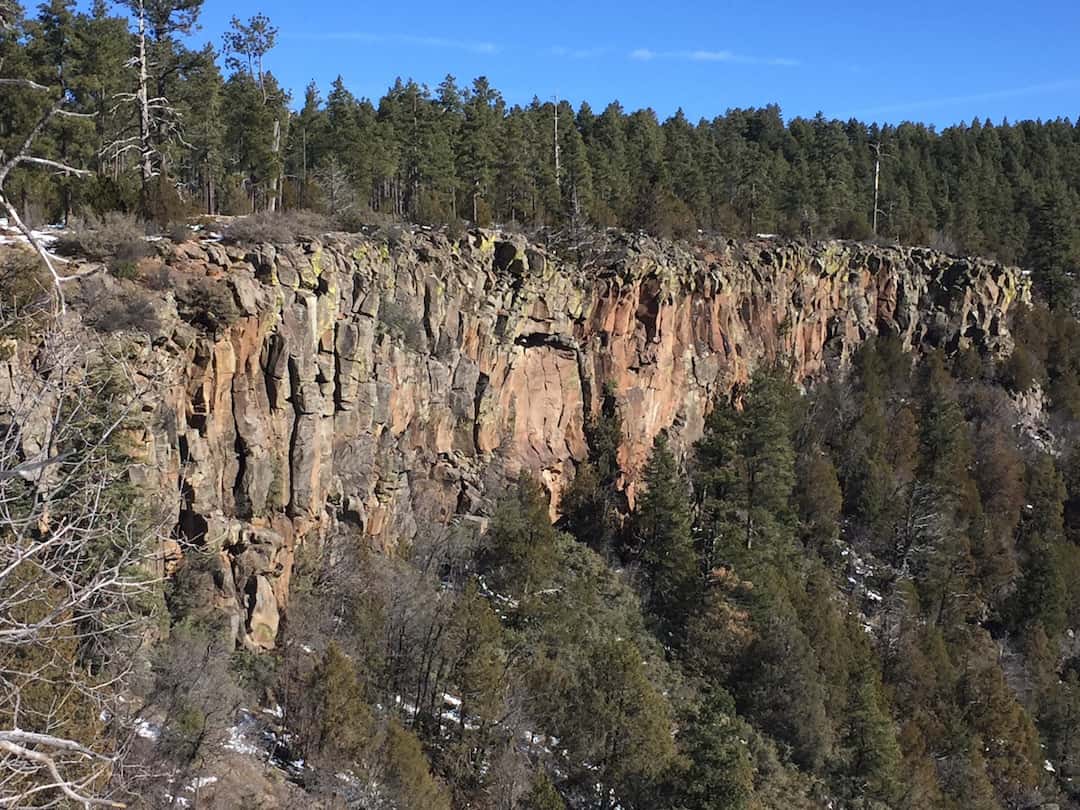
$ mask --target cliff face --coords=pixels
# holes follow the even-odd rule
[[[212,602],[230,615],[238,638],[252,648],[272,647],[287,598],[295,548],[346,521],[386,547],[480,509],[507,477],[523,467],[535,472],[551,490],[553,505],[587,451],[583,423],[606,389],[614,393],[625,431],[620,459],[630,500],[655,434],[667,428],[679,447],[700,437],[706,412],[763,362],[783,360],[806,382],[847,361],[862,340],[882,330],[896,332],[910,347],[967,347],[1002,353],[1011,347],[1005,316],[1029,291],[1019,271],[986,261],[962,260],[929,251],[832,243],[816,246],[761,241],[690,250],[639,237],[610,237],[581,264],[558,261],[539,247],[481,231],[453,244],[439,233],[405,233],[393,245],[363,237],[326,237],[324,241],[251,249],[196,242],[170,247],[164,259],[174,279],[205,277],[230,290],[240,317],[211,335],[180,322],[170,293],[157,303],[162,314],[159,333],[143,359],[168,389],[147,439],[146,485],[179,493],[176,536],[217,548]]]

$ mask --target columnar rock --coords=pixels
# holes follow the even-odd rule
[[[403,232],[393,245],[363,236],[332,235],[318,241],[246,249],[210,243],[179,244],[164,259],[177,277],[207,277],[230,290],[240,317],[214,333],[195,331],[178,319],[170,296],[163,300],[166,327],[151,352],[170,378],[170,395],[157,404],[168,430],[153,438],[160,487],[181,489],[176,531],[184,540],[213,547],[220,556],[219,604],[231,612],[239,638],[253,648],[271,647],[286,600],[295,547],[345,521],[385,548],[487,508],[496,483],[526,467],[552,492],[552,508],[588,451],[583,425],[605,390],[613,391],[625,431],[619,458],[630,501],[656,432],[668,429],[677,448],[700,437],[707,412],[763,363],[784,362],[800,381],[811,382],[832,367],[843,368],[861,342],[880,331],[895,333],[910,349],[975,347],[994,354],[1010,350],[1007,316],[1014,303],[1030,295],[1023,273],[990,261],[956,258],[924,249],[890,248],[835,242],[818,245],[759,241],[688,248],[637,236],[609,235],[601,248],[563,260],[523,241],[480,230],[455,243],[437,232]]]

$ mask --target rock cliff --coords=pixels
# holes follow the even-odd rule
[[[609,235],[585,252],[565,260],[519,238],[478,230],[455,242],[436,232],[404,231],[391,240],[339,234],[291,245],[244,248],[206,241],[163,246],[158,270],[174,286],[196,280],[224,294],[236,317],[195,328],[172,292],[151,293],[158,316],[139,364],[168,392],[150,406],[158,412],[144,439],[148,455],[140,473],[146,485],[178,493],[175,537],[217,549],[213,602],[230,615],[238,639],[253,649],[272,647],[287,599],[295,549],[344,521],[387,548],[461,515],[481,513],[505,477],[524,467],[537,473],[551,492],[553,512],[576,464],[588,456],[583,424],[606,390],[614,395],[625,432],[619,460],[630,501],[655,433],[666,429],[683,448],[701,434],[706,413],[762,363],[782,361],[805,383],[844,365],[861,342],[881,330],[899,334],[907,346],[1009,351],[1008,313],[1029,292],[1021,272],[989,261],[956,258],[926,250],[837,243],[730,242],[692,248],[658,242],[643,236]],[[6,371],[8,388],[19,385],[13,359]]]

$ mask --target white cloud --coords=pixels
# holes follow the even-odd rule
[[[314,32],[289,34],[289,38],[320,41],[349,41],[373,44],[399,44],[427,48],[462,50],[478,54],[495,54],[500,50],[493,42],[461,40],[441,37],[386,33],[377,33],[357,31],[344,31],[340,32]]]
[[[713,50],[703,49],[668,51],[657,51],[645,48],[640,48],[629,53],[629,58],[639,61],[646,61],[657,59],[706,63],[722,63],[787,67],[795,67],[801,63],[795,59],[782,57],[764,58],[744,55],[735,53],[729,50]]]
[[[1001,90],[924,99],[898,103],[892,103],[868,108],[855,112],[856,116],[865,116],[912,111],[968,104],[980,102],[1025,97],[1054,92],[1080,89],[1080,79],[1070,79]]]
[[[712,62],[727,62],[736,61],[736,57],[732,52],[728,51],[695,50],[687,53],[683,56],[691,61]]]
[[[609,53],[611,49],[606,47],[576,48],[561,46],[555,46],[548,49],[547,53],[561,59],[580,60],[596,58]]]

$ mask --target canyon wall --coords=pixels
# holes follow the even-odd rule
[[[731,242],[691,248],[618,233],[562,259],[519,238],[478,230],[454,242],[441,233],[419,230],[382,238],[336,235],[284,246],[235,247],[209,241],[162,246],[160,272],[174,285],[200,280],[229,292],[237,317],[211,328],[193,326],[180,317],[173,292],[154,292],[155,326],[140,359],[141,373],[159,380],[165,394],[146,406],[157,413],[144,437],[147,458],[138,473],[144,485],[177,495],[175,538],[166,553],[175,559],[185,540],[216,549],[213,603],[230,615],[237,638],[250,648],[271,648],[285,607],[296,548],[346,522],[385,549],[488,506],[507,478],[523,467],[533,471],[551,491],[553,513],[576,464],[587,457],[584,422],[607,391],[616,401],[624,431],[620,460],[630,501],[656,432],[668,430],[678,448],[700,437],[706,412],[762,363],[783,362],[805,383],[845,365],[862,340],[883,330],[898,334],[909,347],[975,348],[995,354],[1010,350],[1007,313],[1030,293],[1022,272],[988,261],[956,258],[927,250],[838,243]]]

